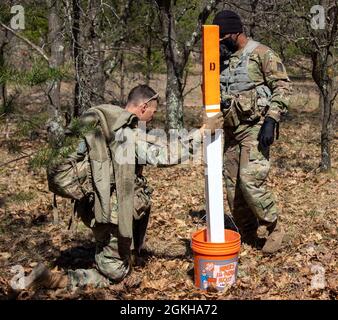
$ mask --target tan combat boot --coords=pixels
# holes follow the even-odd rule
[[[63,288],[67,287],[69,279],[68,276],[58,272],[59,273],[52,273],[44,264],[40,263],[41,264],[38,264],[26,278],[27,287],[34,287],[32,288],[43,287],[48,289],[52,289]]]
[[[262,252],[266,254],[271,254],[277,252],[281,247],[283,239],[285,234],[284,230],[280,224],[277,221],[271,225],[267,227],[268,232],[269,230],[269,235],[263,248],[262,247]]]

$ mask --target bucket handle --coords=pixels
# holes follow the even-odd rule
[[[202,223],[206,218],[206,214],[204,215],[199,219],[198,218],[197,224],[197,228],[193,231],[196,231],[202,228]],[[190,246],[192,249],[192,237],[190,240]]]
[[[236,229],[238,234],[239,233],[240,233],[238,228],[236,224],[233,219],[231,214],[224,214],[224,216],[228,218]]]
[[[224,214],[225,217],[230,220],[232,224],[235,228],[238,233],[240,233],[239,229],[234,221],[234,219],[233,219],[231,214]],[[206,214],[198,220],[197,225],[197,230],[199,230],[202,226],[201,220],[202,221],[204,221],[205,217],[206,219]]]

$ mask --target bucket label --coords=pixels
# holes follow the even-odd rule
[[[214,287],[219,290],[223,290],[226,286],[233,285],[236,281],[238,262],[238,258],[227,260],[209,260],[201,259],[199,260],[200,282],[200,288],[205,290],[209,287]]]

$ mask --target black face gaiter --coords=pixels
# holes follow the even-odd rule
[[[222,46],[222,45],[226,47],[226,49],[232,53],[235,53],[238,49],[237,42],[238,36],[237,34],[236,40],[234,40],[231,38],[227,38],[220,41],[220,46]]]
[[[228,59],[232,53],[233,52],[230,52],[227,46],[221,41],[220,44],[220,60],[223,61]]]

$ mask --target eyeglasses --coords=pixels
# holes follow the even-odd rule
[[[159,97],[159,93],[156,93],[156,94],[147,100],[148,101],[143,102],[143,104],[146,104],[153,100],[157,99]]]
[[[231,37],[231,34],[228,34],[223,37],[218,40],[221,41],[227,39]]]
[[[139,107],[144,106],[142,105],[146,105],[147,109],[149,107],[148,104],[149,102],[158,98],[159,97],[159,93],[156,93],[156,94],[144,102],[139,105]]]

